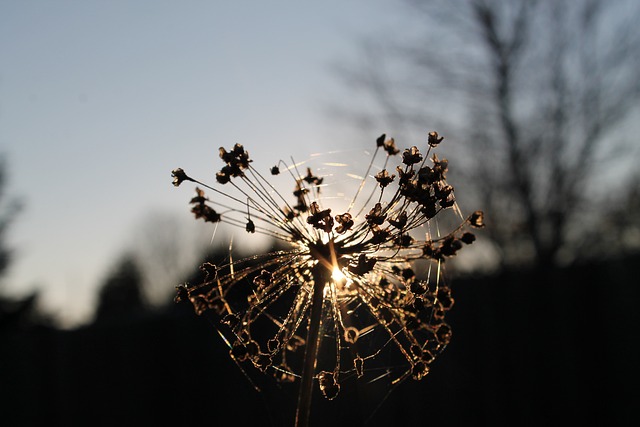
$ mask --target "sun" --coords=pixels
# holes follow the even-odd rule
[[[345,281],[346,281],[346,276],[344,275],[339,267],[335,266],[333,269],[332,274],[332,279],[333,279],[335,283],[341,283]]]

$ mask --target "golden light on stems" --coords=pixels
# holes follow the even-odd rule
[[[345,212],[332,210],[322,196],[327,184],[308,167],[300,171],[300,164],[282,162],[266,170],[273,176],[283,174],[293,180],[293,197],[284,197],[276,187],[275,179],[269,179],[253,166],[248,152],[238,143],[229,151],[223,148],[219,150],[224,165],[216,175],[216,186],[189,177],[183,169],[173,170],[174,186],[186,181],[197,183],[196,195],[190,202],[195,217],[214,224],[224,223],[253,235],[262,234],[284,242],[289,248],[234,261],[203,264],[200,283],[179,285],[177,300],[190,300],[198,314],[209,313],[217,318],[219,332],[229,344],[231,357],[249,377],[256,371],[272,375],[282,382],[300,381],[297,425],[305,425],[309,415],[312,389],[317,386],[328,400],[338,396],[342,384],[351,380],[386,381],[392,386],[408,378],[421,379],[429,372],[430,364],[447,345],[452,331],[443,319],[454,303],[440,270],[442,263],[476,239],[469,229],[484,226],[482,211],[477,211],[465,218],[456,203],[452,186],[445,181],[449,163],[430,152],[443,140],[430,133],[424,156],[416,146],[403,151],[398,167],[390,168],[389,163],[400,153],[393,139],[378,138],[371,160]],[[441,226],[430,226],[444,210],[459,215],[458,225],[445,234],[440,233]],[[433,267],[437,274],[422,277],[419,271],[430,271]]]

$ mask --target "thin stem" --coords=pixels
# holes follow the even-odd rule
[[[302,377],[295,423],[295,427],[307,427],[309,422],[309,414],[310,414],[315,372],[319,343],[319,335],[321,323],[324,295],[324,288],[327,283],[329,278],[327,268],[319,262],[312,270],[313,282],[314,282],[311,309],[303,369]]]

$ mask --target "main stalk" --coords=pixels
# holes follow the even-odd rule
[[[313,291],[310,316],[306,344],[303,369],[298,402],[295,424],[296,427],[307,427],[309,422],[317,356],[319,345],[319,336],[321,324],[324,295],[324,289],[330,278],[329,270],[319,261],[312,269],[313,284]]]

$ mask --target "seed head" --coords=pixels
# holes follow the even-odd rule
[[[384,134],[377,138],[371,163],[347,210],[335,215],[320,195],[325,183],[309,166],[303,176],[295,164],[288,166],[283,162],[267,170],[273,175],[290,175],[293,186],[292,197],[287,198],[253,166],[248,152],[238,143],[229,151],[220,147],[219,156],[225,165],[216,173],[216,180],[225,190],[188,177],[181,168],[171,172],[176,186],[186,180],[197,182],[196,196],[191,199],[192,212],[197,219],[237,227],[251,234],[263,234],[286,243],[289,248],[234,261],[203,265],[204,277],[200,283],[180,285],[177,299],[190,301],[198,314],[209,312],[218,319],[220,332],[229,344],[231,357],[248,371],[252,369],[271,374],[282,382],[290,382],[299,377],[313,298],[319,288],[322,292],[320,353],[316,365],[315,378],[324,396],[331,400],[336,397],[347,378],[384,378],[394,384],[406,378],[421,379],[428,374],[432,362],[451,340],[451,329],[444,321],[445,314],[453,305],[450,289],[445,284],[442,272],[445,261],[476,239],[467,229],[484,225],[481,210],[464,219],[455,201],[453,187],[445,181],[449,163],[430,152],[444,139],[434,132],[428,134],[425,156],[416,145],[403,151],[396,175],[390,175],[385,167],[399,152],[393,139],[387,140]],[[439,234],[439,228],[430,224],[442,211],[450,211],[460,218],[459,226],[446,234]],[[375,175],[368,175],[378,155],[384,156],[384,164]],[[392,358],[399,362],[390,367],[387,362]]]

